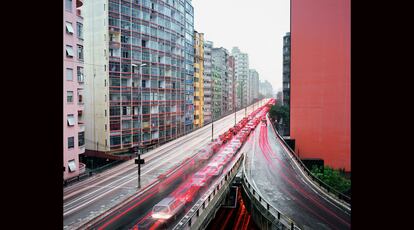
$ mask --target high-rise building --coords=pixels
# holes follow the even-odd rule
[[[291,61],[290,60],[291,55],[291,50],[290,46],[291,42],[290,41],[291,39],[290,32],[287,32],[285,36],[283,38],[283,104],[290,106],[290,65]]]
[[[203,108],[204,114],[204,124],[207,124],[212,122],[212,104],[213,88],[212,67],[212,53],[213,43],[210,41],[205,41],[204,44],[204,63],[203,61],[204,67],[204,110]]]
[[[183,135],[188,131],[192,129],[194,113],[193,108],[193,74],[194,70],[193,21],[193,9],[189,0],[141,1],[97,0],[86,2],[84,6],[85,14],[85,59],[88,64],[85,67],[86,76],[85,85],[85,95],[86,146],[88,154],[117,159],[127,156],[128,148],[138,145],[145,148],[161,144]]]
[[[279,103],[283,101],[283,92],[282,91],[278,91],[276,95],[276,99],[277,103]]]
[[[228,52],[225,48],[222,47],[218,48],[213,48],[212,51],[213,78],[214,82],[213,101],[213,120],[220,119],[228,110],[228,106],[227,101],[229,97],[229,91],[228,93],[229,86],[227,68]]]
[[[290,128],[291,138],[295,139],[295,149],[300,158],[322,158],[325,164],[335,168],[344,168],[346,172],[351,172],[350,145],[350,26],[350,0],[317,0],[313,1],[301,0],[291,0],[291,54],[292,59],[291,66],[291,90],[290,105],[291,109]]]
[[[195,52],[194,53],[194,127],[199,128],[203,126],[204,121],[203,117],[204,113],[203,111],[204,105],[204,75],[203,77],[204,69],[204,34],[194,31],[194,48]]]
[[[249,69],[249,65],[248,54],[246,53],[242,53],[239,49],[238,47],[233,47],[231,52],[235,59],[235,73],[237,84],[236,90],[237,98],[237,107],[238,109],[246,107],[248,104],[248,85]]]
[[[64,132],[63,147],[63,152],[64,180],[76,176],[85,171],[85,164],[79,162],[79,155],[85,153],[85,128],[83,111],[84,111],[83,91],[84,77],[84,54],[83,41],[84,37],[83,20],[81,8],[84,1],[64,0],[64,18],[63,25],[64,45],[63,50],[64,72],[64,93],[63,101],[64,107],[63,128]]]
[[[185,12],[184,16],[185,22],[185,50],[184,48],[185,54],[185,88],[186,88],[185,93],[186,100],[185,101],[185,132],[187,133],[193,130],[194,116],[194,37],[193,39],[194,33],[194,20],[193,11],[194,13],[193,7],[191,4],[191,0],[180,0],[184,4],[185,2]],[[173,0],[172,3],[177,1]]]
[[[235,89],[236,91],[235,84],[235,60],[234,56],[228,56],[227,60],[227,64],[228,84],[228,91],[227,89],[228,95],[228,100],[227,104],[228,104],[227,112],[231,112],[235,111]]]
[[[254,102],[258,99],[259,89],[260,79],[259,81],[259,76],[258,72],[254,69],[249,69],[249,90],[249,101],[250,103]]]
[[[259,91],[265,98],[268,98],[273,97],[273,89],[271,83],[266,80],[260,82]]]

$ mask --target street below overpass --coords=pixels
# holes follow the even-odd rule
[[[300,174],[299,170],[289,155],[288,151],[278,138],[268,119],[267,126],[263,124],[258,125],[252,133],[241,151],[247,153],[246,164],[246,173],[261,196],[282,213],[294,221],[302,229],[350,229],[350,214],[342,209],[338,205],[326,198]]]

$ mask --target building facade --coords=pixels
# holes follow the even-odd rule
[[[276,95],[276,100],[277,102],[276,103],[278,104],[283,101],[283,92],[282,91],[278,91]]]
[[[290,74],[291,54],[291,47],[290,49],[291,41],[290,31],[283,37],[283,104],[289,106],[290,104]]]
[[[84,112],[83,90],[84,78],[84,70],[83,27],[82,6],[84,1],[64,0],[64,19],[63,24],[64,44],[63,51],[64,73],[64,94],[63,98],[64,110],[63,124],[64,136],[63,142],[64,146],[63,152],[64,180],[74,177],[85,171],[85,164],[79,162],[79,155],[85,153],[85,127],[83,114]]]
[[[346,172],[351,172],[350,141],[350,27],[350,0],[317,0],[313,1],[299,0],[291,0],[291,58],[291,86],[290,90],[291,124],[290,134],[295,140],[295,149],[300,158],[322,158],[325,164],[335,168],[344,168]]]
[[[273,89],[271,83],[266,80],[260,82],[259,93],[261,93],[265,98],[269,98],[273,97]]]
[[[249,99],[250,103],[252,103],[258,100],[259,90],[259,85],[260,83],[259,76],[258,72],[254,69],[249,69],[249,90]]]
[[[222,99],[222,88],[221,71],[218,67],[213,65],[212,68],[212,79],[213,83],[212,98],[212,122],[221,118],[222,110],[221,111]]]
[[[236,86],[237,104],[237,109],[245,108],[248,104],[248,89],[249,67],[249,63],[248,54],[246,53],[242,53],[238,47],[233,47],[231,52],[235,59],[235,73],[237,84],[236,82],[237,88]]]
[[[204,116],[204,124],[207,124],[212,122],[212,113],[213,105],[212,107],[213,88],[212,67],[212,54],[213,42],[209,41],[205,41],[204,44],[204,63],[203,61],[204,67],[204,74],[203,72],[204,80],[204,110],[203,108]]]
[[[194,31],[194,128],[201,128],[204,123],[204,114],[203,110],[204,106],[204,77],[203,72],[204,74],[204,34]]]
[[[226,113],[227,109],[226,101],[228,100],[228,83],[227,64],[226,60],[228,55],[228,51],[223,47],[217,48],[212,47],[212,54],[213,76],[214,83],[213,100],[213,120],[219,119]]]
[[[85,85],[85,95],[86,145],[87,153],[93,155],[116,159],[126,157],[129,148],[137,145],[145,149],[179,137],[192,129],[194,113],[193,108],[193,74],[194,70],[193,21],[193,9],[190,1],[179,0],[155,1],[144,0],[127,2],[118,0],[97,0],[86,2],[84,6],[85,16],[85,60],[89,63],[85,67],[86,76]]]
[[[185,74],[186,72],[185,79],[185,99],[186,97],[185,104],[185,133],[191,132],[193,130],[194,116],[194,37],[193,39],[194,33],[194,17],[193,13],[194,13],[193,7],[191,4],[191,0],[181,0],[185,5],[185,12],[184,16],[185,20]],[[173,0],[172,2],[174,3],[177,1]]]
[[[232,56],[228,55],[227,61],[227,65],[228,83],[229,81],[228,87],[228,91],[227,89],[228,95],[228,101],[227,106],[228,104],[227,111],[228,113],[233,112],[234,112],[236,108],[235,99],[235,74],[235,60],[234,56]]]

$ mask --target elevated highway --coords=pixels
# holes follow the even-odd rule
[[[66,225],[67,229],[205,229],[224,201],[235,178],[240,179],[243,197],[246,202],[246,206],[256,224],[262,229],[350,229],[350,205],[319,185],[309,176],[284,142],[266,118],[268,126],[259,121],[250,131],[241,130],[227,142],[222,144],[215,154],[206,161],[201,161],[196,151],[209,143],[211,138],[211,127],[195,131],[192,135],[183,137],[150,152],[144,156],[148,163],[144,167],[143,187],[137,191],[136,167],[132,162],[127,162],[99,176],[79,184],[78,188],[67,191],[67,217],[79,215],[77,211],[71,211],[72,203],[79,202],[74,207],[84,211],[90,209],[88,201],[94,208],[102,202],[110,203],[109,207],[103,208],[86,219],[79,219],[73,224]],[[226,152],[233,141],[241,137],[243,133],[248,133],[242,144],[231,154],[231,158],[226,160],[221,173],[211,178],[193,191],[194,174],[203,170],[213,162],[217,162],[215,157]],[[177,213],[165,220],[155,218],[153,208],[167,197],[179,198],[186,204]],[[216,138],[234,125],[234,113],[222,120],[215,132]],[[267,116],[256,110],[254,117],[263,118]],[[107,201],[123,193],[124,199]],[[239,120],[245,115],[242,109],[237,116]],[[252,107],[247,111],[252,113]]]

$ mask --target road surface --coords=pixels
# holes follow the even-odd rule
[[[297,167],[291,160],[286,150],[277,137],[268,119],[267,126],[259,124],[249,138],[243,148],[242,151],[247,153],[246,172],[254,185],[262,196],[275,207],[290,218],[303,229],[350,229],[350,215],[328,200],[319,194],[319,192],[301,177]]]
[[[114,206],[127,198],[137,192],[137,167],[134,163],[134,160],[129,160],[108,170],[84,180],[64,188],[64,229],[77,229],[90,220]],[[211,123],[197,130],[148,152],[141,156],[145,160],[145,164],[141,168],[141,188],[155,180],[159,175],[164,173],[173,168],[182,161],[195,153],[197,149],[207,144],[211,139]],[[226,131],[235,124],[234,113],[214,122],[214,138]],[[238,111],[236,116],[237,122],[243,118],[246,110],[244,109]],[[247,107],[247,114],[253,111],[253,106]],[[254,108],[257,109],[260,103],[256,103]]]

